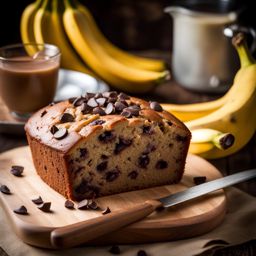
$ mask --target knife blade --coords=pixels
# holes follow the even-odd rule
[[[54,229],[51,233],[51,243],[54,248],[66,248],[78,245],[90,241],[103,235],[105,235],[142,219],[149,215],[160,207],[169,207],[194,199],[215,191],[256,177],[256,169],[252,169],[250,170],[244,171],[195,186],[174,194],[155,200],[149,200],[143,203],[137,204],[131,207],[112,212],[106,215],[83,221]]]
[[[164,207],[170,207],[202,196],[214,191],[231,186],[238,183],[243,182],[256,177],[256,169],[252,169],[250,170],[244,171],[234,174],[221,178],[211,181],[189,188],[185,190],[165,197],[158,200],[163,204]]]

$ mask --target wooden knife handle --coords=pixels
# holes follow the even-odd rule
[[[66,248],[76,246],[83,243],[90,241],[96,238],[111,232],[119,229],[125,226],[144,218],[153,212],[157,208],[161,207],[162,203],[156,200],[150,200],[140,204],[136,205],[128,208],[119,210],[114,212],[91,219],[66,226],[54,229],[51,233],[51,242],[54,247],[59,248]]]

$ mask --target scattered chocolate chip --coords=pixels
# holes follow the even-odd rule
[[[193,178],[194,184],[197,185],[201,184],[206,182],[206,176],[197,176]]]
[[[10,171],[14,176],[21,177],[23,172],[24,168],[23,166],[19,166],[15,165],[13,166],[12,166]]]
[[[121,253],[121,251],[119,247],[120,246],[114,245],[109,249],[109,251],[110,253],[115,254],[116,254],[116,255]]]
[[[104,133],[100,134],[98,138],[100,141],[105,143],[110,142],[116,138],[116,137],[112,131],[105,131]]]
[[[117,112],[122,112],[123,110],[123,108],[124,110],[127,106],[121,102],[115,102],[115,108]]]
[[[70,200],[66,200],[65,203],[65,207],[69,209],[74,209],[74,203]]]
[[[47,115],[47,111],[45,110],[41,113],[41,117],[43,117],[46,113]]]
[[[100,107],[95,107],[92,112],[94,114],[100,114],[98,115],[102,116],[106,115],[105,111]]]
[[[51,106],[56,105],[54,104],[56,103],[52,102],[48,104],[50,105],[48,106]]]
[[[62,123],[73,122],[75,119],[73,115],[69,113],[63,113],[63,114],[60,119],[61,124]]]
[[[100,106],[104,106],[106,102],[106,98],[97,98],[96,100],[99,105]]]
[[[147,255],[146,251],[142,250],[140,250],[137,252],[137,256],[147,256]]]
[[[91,109],[91,107],[90,107],[85,103],[83,103],[81,108],[81,112],[84,114],[86,114],[90,113]]]
[[[127,118],[133,117],[132,116],[132,115],[131,111],[124,109],[121,114],[123,116]]]
[[[11,194],[11,192],[9,188],[5,185],[1,185],[0,187],[0,191],[5,194]]]
[[[123,150],[128,147],[132,144],[132,139],[129,139],[119,138],[119,141],[120,142],[116,143],[114,151],[114,154],[118,154]]]
[[[115,180],[119,177],[119,171],[117,170],[114,170],[106,172],[105,178],[107,182],[111,182]]]
[[[50,131],[53,135],[54,134],[59,130],[57,127],[58,126],[53,125],[50,129]]]
[[[108,161],[104,161],[102,162],[96,166],[97,171],[101,172],[106,170],[107,169]]]
[[[128,175],[129,178],[132,179],[136,179],[138,175],[138,172],[136,171],[131,171]]]
[[[153,126],[149,126],[145,125],[142,127],[143,133],[143,134],[152,135],[154,133],[154,129]]]
[[[163,160],[159,160],[158,162],[157,160],[156,166],[155,164],[156,169],[164,169],[168,167],[168,163],[167,162]]]
[[[103,97],[102,93],[96,93],[94,97],[96,98],[94,99],[102,98]]]
[[[181,142],[186,142],[188,140],[188,136],[186,136],[176,135],[176,141]]]
[[[80,158],[84,158],[83,159],[87,157],[88,156],[88,152],[87,148],[81,148],[79,149],[80,153]]]
[[[43,203],[43,201],[41,197],[42,196],[37,197],[39,198],[33,199],[32,200],[33,203],[38,205]]]
[[[118,94],[116,91],[112,91],[108,92],[104,92],[103,95],[104,97],[111,98],[117,98]]]
[[[89,208],[93,210],[97,210],[99,208],[97,203],[95,202],[97,201],[91,200],[88,205]]]
[[[68,135],[68,130],[65,128],[60,128],[58,131],[53,134],[53,137],[58,140],[60,140],[64,138]]]
[[[52,202],[44,202],[42,205],[38,206],[38,210],[39,209],[44,212],[50,212],[51,210],[50,211],[51,203]]]
[[[113,103],[108,103],[107,108],[106,106],[105,111],[107,115],[111,114],[115,112],[115,109]]]
[[[145,154],[142,154],[138,159],[138,163],[141,168],[146,168],[150,161],[149,156]]]
[[[132,106],[130,106],[125,108],[121,114],[122,115],[128,118],[134,116],[139,116],[140,107],[136,105]]]
[[[91,98],[87,101],[87,105],[92,108],[94,108],[98,106],[98,104],[96,100],[94,99],[96,98]]]
[[[158,102],[152,101],[154,102],[150,102],[150,108],[154,110],[159,112],[163,111],[162,107]]]
[[[82,97],[80,97],[76,98],[73,102],[73,104],[76,108],[77,107],[83,104],[86,100],[86,99]]]
[[[77,208],[81,210],[82,209],[88,209],[89,201],[88,199],[83,199],[85,200],[80,201],[77,206]]]
[[[111,213],[111,211],[109,207],[108,207],[102,211],[103,216],[104,215],[110,213]]]
[[[156,150],[156,146],[150,143],[146,146],[146,148],[143,152],[143,154],[148,154]]]
[[[28,212],[26,207],[22,205],[21,207],[13,210],[14,213],[22,215],[28,215]]]
[[[126,94],[122,92],[118,95],[119,100],[120,99],[125,100],[127,100],[131,98]]]
[[[76,97],[72,97],[68,99],[68,102],[72,104],[76,99]]]

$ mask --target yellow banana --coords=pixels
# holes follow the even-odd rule
[[[143,93],[150,90],[161,80],[166,79],[168,72],[162,72],[146,71],[137,69],[124,65],[111,57],[106,52],[98,43],[92,35],[89,25],[85,16],[79,11],[71,6],[68,0],[66,0],[65,3],[66,7],[63,18],[65,30],[73,46],[87,65],[97,73],[101,77],[108,82],[114,87],[120,90],[127,91],[133,93]]]
[[[193,132],[193,130],[204,128],[208,128],[220,131],[223,133],[232,133],[236,138],[233,146],[224,151],[215,147],[211,150],[201,154],[200,155],[206,158],[217,158],[229,155],[241,149],[252,137],[256,129],[256,116],[254,112],[256,108],[256,66],[255,62],[251,56],[245,43],[243,34],[239,33],[232,40],[238,52],[241,63],[241,67],[235,79],[235,83],[237,87],[236,93],[229,97],[226,103],[220,108],[208,115],[185,123],[189,129]]]
[[[56,0],[48,1],[50,0],[45,0],[43,4],[36,13],[34,21],[34,31],[35,39],[37,43],[48,43],[53,44],[58,46],[61,52],[61,66],[64,68],[78,71],[86,73],[95,76],[94,73],[89,70],[82,61],[73,49],[71,45],[69,44],[68,39],[65,34],[62,22],[62,18],[61,9],[62,11],[61,1]]]
[[[120,49],[111,43],[102,33],[97,26],[97,25],[93,17],[87,8],[81,4],[77,1],[72,1],[77,7],[79,11],[81,11],[86,18],[94,36],[99,44],[105,49],[108,54],[117,59],[121,62],[127,65],[129,65],[139,69],[155,71],[162,71],[166,69],[165,63],[161,60],[157,60],[141,57],[130,54]]]

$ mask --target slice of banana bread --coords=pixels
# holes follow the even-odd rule
[[[96,94],[88,93],[84,96],[48,106],[34,114],[27,123],[25,128],[35,167],[39,176],[54,189],[66,197],[75,200],[79,200],[139,189],[179,182],[184,171],[185,161],[191,137],[190,133],[183,123],[167,112],[162,110],[161,106],[156,102],[149,102],[129,96],[123,93],[110,92]]]

